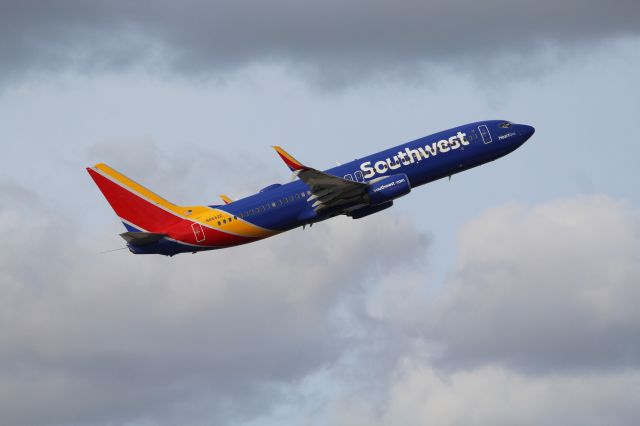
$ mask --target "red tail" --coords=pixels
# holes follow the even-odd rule
[[[135,230],[151,232],[160,232],[182,220],[181,213],[182,208],[171,203],[104,164],[101,163],[86,169],[113,209],[129,229],[133,227]]]

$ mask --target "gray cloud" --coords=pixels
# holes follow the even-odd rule
[[[250,418],[263,411],[280,395],[279,386],[301,379],[326,364],[334,362],[346,350],[349,332],[335,321],[334,311],[338,309],[345,295],[361,293],[374,270],[369,265],[377,263],[385,275],[405,265],[405,252],[422,252],[426,240],[407,222],[385,215],[355,226],[351,220],[335,221],[250,246],[210,253],[169,258],[137,257],[124,252],[96,255],[102,240],[110,237],[74,229],[73,218],[61,218],[45,206],[35,210],[26,208],[38,200],[27,191],[5,182],[0,197],[0,235],[6,248],[0,256],[0,311],[3,317],[0,328],[0,424],[22,425],[121,422],[144,419],[160,424],[187,417],[190,424],[198,424],[197,410],[203,411],[203,422],[225,423],[231,419]],[[379,230],[376,234],[370,233],[371,226]]]
[[[456,266],[442,288],[432,290],[433,297],[426,296],[424,272],[416,269],[380,281],[374,294],[369,294],[367,331],[369,338],[362,343],[359,361],[344,368],[352,372],[362,367],[362,377],[345,394],[330,401],[325,408],[330,424],[350,425],[439,424],[445,425],[492,424],[609,424],[634,425],[640,417],[636,390],[640,382],[640,347],[637,337],[640,326],[640,317],[634,303],[640,295],[640,218],[636,209],[603,195],[553,201],[531,207],[511,204],[489,210],[460,229],[459,254]]]
[[[428,366],[415,357],[403,360],[394,372],[393,380],[390,385],[388,399],[383,405],[375,406],[363,395],[341,399],[330,407],[329,424],[350,426],[381,425],[412,425],[436,424],[445,426],[466,425],[555,425],[559,423],[570,425],[598,425],[602,424],[635,425],[640,416],[635,389],[640,385],[640,370],[601,374],[530,376],[499,367],[484,367],[448,374]]]
[[[21,76],[29,72],[80,66],[84,69],[113,69],[148,63],[182,72],[203,74],[221,73],[259,62],[286,62],[310,70],[315,79],[355,81],[363,77],[421,66],[447,64],[462,58],[476,57],[486,67],[492,58],[505,54],[528,59],[539,46],[581,42],[592,43],[612,37],[638,34],[640,7],[637,1],[623,0],[606,3],[594,0],[577,3],[569,0],[539,2],[495,0],[484,2],[451,1],[443,2],[404,0],[398,2],[340,1],[320,2],[283,0],[272,2],[122,2],[90,3],[74,0],[54,2],[4,1],[0,21],[0,52],[3,58],[0,73],[5,76]]]
[[[602,196],[561,200],[531,207],[508,205],[490,210],[461,230],[459,262],[443,289],[424,291],[425,238],[406,222],[389,215],[375,216],[365,224],[336,220],[314,227],[311,233],[293,232],[255,245],[224,251],[169,259],[121,254],[95,256],[95,243],[20,187],[4,182],[0,200],[0,236],[13,249],[0,255],[0,310],[3,315],[0,331],[0,412],[4,424],[124,423],[143,418],[152,424],[230,422],[265,416],[276,405],[291,399],[300,380],[322,370],[345,389],[314,407],[333,424],[423,424],[428,419],[443,424],[552,424],[560,418],[567,424],[602,423],[633,424],[639,414],[630,389],[637,387],[640,356],[636,337],[640,319],[636,310],[640,229],[636,212],[625,204]],[[51,241],[66,241],[52,251]],[[18,225],[28,220],[30,233]],[[117,238],[99,234],[98,241]],[[36,201],[40,209],[27,210]]]
[[[232,198],[245,194],[253,194],[268,182],[278,181],[281,176],[275,170],[281,171],[282,167],[273,151],[272,157],[259,159],[238,147],[237,157],[243,160],[239,162],[225,157],[213,148],[203,147],[190,143],[182,143],[176,148],[169,149],[161,147],[152,138],[132,138],[128,140],[115,140],[103,141],[87,148],[87,165],[97,162],[104,162],[145,186],[160,193],[165,197],[178,204],[194,204],[194,200],[201,200],[197,203],[217,204],[221,202],[217,193],[211,193],[211,185],[202,185],[203,177],[210,178],[216,177],[215,187],[228,192]],[[256,170],[262,170],[260,174],[253,173]]]
[[[640,343],[636,337],[640,326],[640,315],[633,302],[640,297],[640,220],[637,213],[622,203],[603,196],[554,201],[531,209],[516,205],[493,209],[461,229],[460,256],[454,277],[431,309],[429,333],[446,345],[441,362],[454,366],[483,364],[496,362],[526,370],[606,369],[640,367]]]

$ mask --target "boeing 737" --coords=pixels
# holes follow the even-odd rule
[[[170,256],[181,253],[219,249],[257,241],[301,226],[305,227],[338,215],[346,215],[354,219],[360,219],[391,207],[396,199],[410,193],[413,188],[460,172],[502,157],[518,148],[534,134],[534,127],[501,120],[492,120],[468,124],[431,135],[322,171],[302,164],[278,146],[273,147],[297,179],[289,183],[269,185],[253,195],[234,201],[222,194],[223,205],[179,206],[166,200],[103,163],[97,164],[86,169],[128,231],[120,234],[133,254],[158,254]]]

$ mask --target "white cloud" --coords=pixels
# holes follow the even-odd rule
[[[369,315],[375,320],[369,325],[357,361],[341,366],[346,371],[362,373],[343,382],[348,390],[328,402],[325,409],[329,424],[356,425],[456,425],[637,424],[640,414],[640,349],[637,337],[640,327],[640,315],[635,305],[640,292],[640,218],[637,211],[625,203],[603,196],[565,198],[532,206],[509,204],[488,210],[460,230],[458,263],[442,288],[425,289],[430,284],[413,271],[396,282],[388,277],[379,284],[383,290],[369,295]],[[335,376],[347,376],[343,370]]]
[[[73,229],[70,218],[59,217],[45,206],[35,210],[24,207],[38,200],[8,183],[0,201],[0,236],[8,248],[1,253],[0,310],[3,319],[0,328],[0,424],[98,423],[105,421],[129,421],[139,418],[161,423],[181,412],[197,423],[194,412],[206,405],[206,418],[221,423],[237,417],[252,417],[278,398],[278,385],[295,381],[341,356],[347,346],[348,331],[335,321],[334,312],[347,296],[366,291],[365,281],[372,278],[371,264],[380,264],[375,273],[389,274],[406,264],[404,252],[421,253],[426,241],[408,222],[387,214],[357,222],[345,218],[314,226],[310,231],[295,231],[252,245],[227,250],[168,258],[152,256],[135,256],[125,252],[98,255],[94,243]],[[19,205],[11,193],[19,193],[26,201]]]
[[[142,419],[154,424],[170,423],[233,422],[268,418],[272,408],[301,398],[295,394],[306,379],[324,370],[321,401],[311,407],[320,424],[324,418],[332,424],[555,424],[633,424],[640,414],[634,403],[640,381],[637,335],[640,319],[633,304],[638,295],[640,228],[637,212],[625,203],[603,196],[570,198],[532,206],[510,204],[489,210],[461,229],[458,263],[441,289],[426,281],[426,240],[409,222],[386,213],[359,222],[339,218],[303,231],[294,231],[260,243],[224,251],[166,258],[118,253],[96,256],[94,245],[41,203],[38,210],[25,210],[34,200],[28,191],[5,183],[0,205],[0,234],[13,250],[3,252],[0,309],[2,313],[0,399],[3,424],[25,424],[127,422]],[[18,223],[27,220],[32,232],[25,233]],[[52,240],[61,248],[51,250]]]
[[[640,358],[640,344],[634,337],[640,328],[640,315],[633,301],[640,297],[638,282],[640,278],[640,222],[638,213],[623,203],[604,196],[593,196],[554,201],[531,208],[515,204],[493,209],[467,224],[460,232],[460,253],[456,270],[440,296],[431,307],[426,334],[444,343],[447,349],[443,355],[443,363],[500,361],[527,369],[585,368],[616,368],[629,364],[638,365]]]

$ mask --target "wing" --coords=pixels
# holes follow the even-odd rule
[[[368,185],[364,183],[356,182],[333,175],[305,166],[290,155],[279,146],[273,147],[285,163],[293,173],[310,187],[311,195],[306,201],[313,202],[312,207],[317,211],[328,209],[340,208],[344,211],[352,210],[354,207],[366,204],[366,196],[368,189]]]

